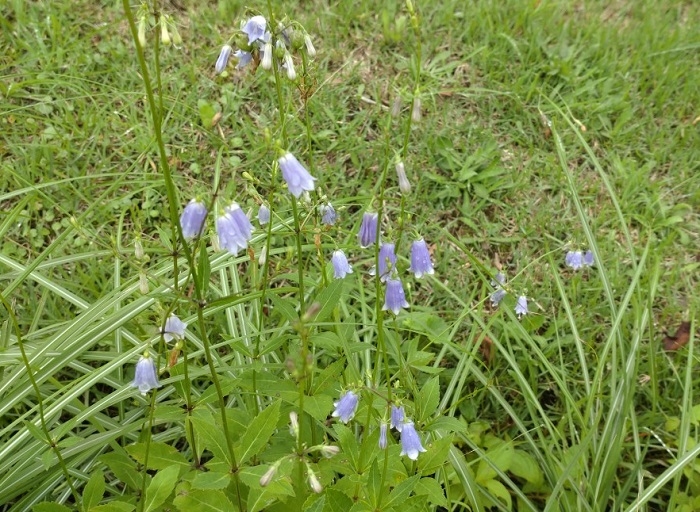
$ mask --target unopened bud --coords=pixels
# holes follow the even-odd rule
[[[147,21],[145,15],[139,19],[138,28],[138,40],[141,47],[143,48],[147,45],[146,32],[146,27]]]
[[[272,55],[273,51],[271,42],[266,42],[262,50],[263,54],[261,65],[264,70],[270,70],[272,67]]]
[[[309,470],[309,484],[311,488],[314,492],[318,494],[322,492],[323,488],[320,482],[314,473]]]
[[[298,437],[299,430],[298,415],[295,411],[291,411],[289,414],[290,418],[290,432],[294,437]]]
[[[412,112],[411,116],[412,120],[415,124],[420,122],[422,118],[421,105],[421,101],[419,97],[415,97],[414,99]]]
[[[294,81],[297,77],[292,57],[290,53],[286,52],[284,56],[285,65],[287,73],[287,76],[290,81]]]
[[[176,25],[173,24],[171,28],[172,34],[172,38],[174,46],[179,47],[182,45],[182,38],[176,26]]]
[[[402,161],[398,161],[395,166],[400,190],[403,195],[408,195],[411,191],[411,185],[407,177],[405,170],[404,164]]]
[[[220,75],[225,69],[228,63],[233,50],[230,45],[227,44],[222,47],[219,55],[216,62],[215,67],[215,72]]]
[[[168,31],[167,24],[165,18],[161,18],[160,22],[161,30],[161,41],[164,46],[168,46],[171,44],[171,40],[170,35]]]
[[[265,245],[264,244],[261,250],[260,255],[258,259],[258,262],[260,266],[264,266],[266,262],[267,256],[267,246]]]
[[[145,295],[149,293],[149,285],[148,280],[146,274],[142,271],[139,276],[139,289],[141,293]]]
[[[338,446],[330,445],[324,445],[321,449],[321,453],[324,457],[329,458],[330,458],[340,453],[340,449]]]
[[[265,487],[270,484],[277,472],[278,467],[278,463],[275,463],[267,470],[265,474],[261,477],[259,482],[261,487]]]
[[[314,46],[310,36],[306,33],[304,36],[304,42],[306,47],[307,55],[312,58],[316,56],[316,50]]]

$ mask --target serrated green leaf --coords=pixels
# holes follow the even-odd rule
[[[42,502],[32,507],[32,512],[71,512],[71,509],[68,507],[57,503],[47,502]]]
[[[318,375],[314,377],[313,384],[313,393],[314,395],[323,391],[332,386],[337,384],[339,376],[345,368],[345,358],[340,358],[321,371]]]
[[[430,503],[443,507],[448,508],[448,503],[445,497],[443,487],[433,478],[421,478],[415,487],[414,492],[417,495],[425,495]]]
[[[176,465],[172,465],[158,472],[153,478],[146,490],[144,501],[144,512],[150,512],[157,508],[165,502],[172,492],[178,480],[180,470],[180,466]]]
[[[439,382],[439,377],[436,376],[429,379],[420,391],[418,395],[417,405],[419,409],[419,421],[423,422],[428,420],[436,412],[439,402],[440,395]]]
[[[494,479],[486,481],[484,485],[489,492],[495,497],[498,498],[505,503],[508,509],[512,511],[512,499],[510,494],[507,489],[500,481]]]
[[[515,449],[513,455],[513,456],[509,470],[510,472],[532,484],[538,486],[544,484],[544,476],[534,457],[527,452]]]
[[[504,472],[508,471],[512,462],[514,449],[511,443],[503,442],[494,448],[487,451],[482,459],[479,463],[476,476],[476,481],[484,486],[486,482],[496,477],[497,473],[493,466]]]
[[[462,421],[454,417],[441,416],[430,422],[425,429],[427,431],[456,432],[463,433],[467,431],[467,425]]]
[[[230,512],[237,509],[226,496],[223,491],[217,490],[203,490],[192,489],[179,495],[174,500],[174,505],[182,512]]]
[[[304,397],[304,409],[310,416],[319,421],[324,421],[333,407],[333,399],[327,395],[322,395],[308,396],[308,395]],[[298,397],[294,404],[298,405]]]
[[[381,493],[381,475],[378,466],[377,459],[375,458],[369,471],[367,474],[367,481],[366,488],[367,498],[376,506],[378,502],[378,499]]]
[[[137,470],[134,461],[124,452],[115,452],[117,451],[100,455],[99,460],[105,463],[116,477],[129,487],[136,490],[141,488],[142,481],[141,476]]]
[[[23,421],[24,425],[31,435],[33,437],[41,442],[45,445],[48,445],[46,436],[41,429],[29,421]]]
[[[348,457],[351,466],[356,473],[358,470],[358,453],[359,449],[355,435],[347,426],[337,423],[332,426],[336,433],[337,438],[343,454]]]
[[[427,451],[419,456],[418,461],[418,467],[422,475],[425,476],[432,474],[444,465],[447,461],[449,451],[452,445],[452,435],[448,435],[433,442],[431,444],[426,446]]]
[[[266,445],[270,437],[277,427],[277,423],[279,419],[280,401],[278,400],[263,410],[251,423],[246,432],[242,437],[239,444],[239,450],[238,463],[242,464],[246,462],[254,456],[259,454]]]
[[[203,444],[203,446],[214,454],[214,456],[218,457],[225,461],[230,466],[232,463],[225,436],[222,430],[215,424],[197,417],[191,417],[190,420],[193,426],[195,432]]]
[[[303,508],[304,512],[323,512],[325,505],[326,500],[325,495],[318,495],[312,493],[307,499],[304,503]]]
[[[385,507],[386,508],[399,505],[410,496],[416,484],[419,479],[419,475],[414,475],[399,483],[390,493],[387,501]]]
[[[98,505],[103,497],[105,489],[105,484],[104,477],[101,471],[94,471],[83,490],[82,500],[82,504],[85,509],[89,509]]]
[[[326,496],[326,505],[325,510],[329,510],[331,512],[346,512],[352,507],[353,503],[349,497],[341,492],[331,488],[326,490],[325,494]]]
[[[313,302],[319,303],[321,307],[319,311],[312,320],[312,321],[316,323],[325,321],[330,316],[332,312],[338,305],[343,294],[344,284],[344,279],[335,279],[324,289],[320,292]]]
[[[148,469],[153,470],[162,470],[175,464],[186,467],[190,466],[189,461],[173,447],[164,443],[155,442],[151,442],[148,448]],[[141,464],[145,464],[146,448],[146,443],[137,443],[125,447],[126,452]]]
[[[221,472],[212,471],[208,472],[198,472],[195,476],[191,483],[193,489],[225,489],[231,481],[231,474]]]
[[[112,501],[112,502],[100,505],[89,509],[89,512],[131,512],[136,509],[135,505],[129,503],[118,501]]]

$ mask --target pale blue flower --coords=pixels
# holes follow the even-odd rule
[[[207,215],[207,209],[203,203],[196,200],[192,199],[185,208],[180,218],[180,222],[183,234],[186,239],[191,239],[200,235]]]
[[[527,297],[523,295],[518,297],[517,302],[515,308],[515,312],[519,317],[527,314],[528,310]]]
[[[252,53],[240,49],[233,53],[234,56],[237,60],[236,68],[241,69],[250,63],[253,59]]]
[[[141,357],[136,365],[134,381],[133,379],[131,386],[138,388],[141,393],[145,395],[150,390],[161,386],[158,380],[156,367],[154,362],[150,355],[146,352]]]
[[[324,205],[319,205],[319,212],[321,216],[321,220],[323,224],[330,225],[330,226],[334,225],[337,219],[337,215],[335,210],[330,202],[329,202]]]
[[[410,420],[404,423],[401,433],[401,445],[402,449],[400,454],[401,456],[406,455],[412,460],[416,460],[421,452],[426,452],[427,450],[422,446],[420,437],[416,431],[413,422]]]
[[[589,267],[594,265],[594,254],[589,250],[584,253],[583,258],[583,263],[585,266],[589,266]]]
[[[258,212],[258,220],[260,224],[260,225],[264,225],[268,223],[270,220],[270,211],[268,207],[264,204],[262,204],[259,209]]]
[[[390,418],[391,427],[396,429],[397,431],[402,432],[405,418],[405,414],[403,406],[392,405],[391,410],[391,420]]]
[[[227,65],[233,50],[230,45],[226,44],[222,48],[216,62],[215,67],[215,72],[220,75],[225,69]]]
[[[506,294],[506,291],[502,287],[506,280],[504,275],[499,272],[491,282],[491,286],[495,287],[496,290],[491,294],[490,299],[492,303],[492,306],[497,307]]]
[[[380,247],[378,256],[380,281],[384,282],[389,278],[390,273],[395,267],[397,259],[395,252],[395,244],[391,243],[383,243]],[[374,276],[377,270],[373,267],[370,271],[370,275]]]
[[[378,214],[376,213],[364,212],[358,236],[359,246],[366,249],[377,241],[378,219]]]
[[[234,202],[230,206],[225,208],[225,213],[216,220],[216,228],[219,239],[220,246],[232,254],[236,256],[241,249],[246,249],[249,241],[252,235],[253,227],[250,221],[238,204]]]
[[[248,36],[248,43],[251,44],[258,40],[263,40],[265,36],[266,32],[266,20],[263,16],[257,15],[259,16],[254,16],[247,21],[241,30]]]
[[[575,270],[582,268],[583,264],[583,253],[580,251],[568,251],[565,257],[565,261],[566,265]]]
[[[288,152],[278,160],[282,175],[287,185],[289,190],[295,197],[299,198],[304,191],[313,191],[315,187],[314,182],[315,180],[306,169],[292,154]]]
[[[352,267],[349,263],[343,251],[341,250],[337,250],[333,252],[331,260],[334,270],[334,278],[338,279],[342,279],[348,274],[353,273]]]
[[[187,323],[181,321],[176,315],[172,314],[167,319],[164,326],[162,331],[163,337],[165,342],[170,342],[174,339],[180,340],[184,338],[185,330],[187,326]]]
[[[386,280],[385,303],[382,309],[391,311],[397,316],[402,308],[408,308],[409,304],[406,300],[401,280],[398,278],[390,278]]]
[[[352,391],[348,391],[336,402],[334,402],[335,409],[332,414],[332,417],[339,417],[341,422],[347,423],[354,417],[359,401],[359,396]]]
[[[411,264],[409,271],[414,272],[416,278],[420,278],[424,275],[430,275],[434,274],[434,270],[429,251],[426,242],[422,239],[413,242],[411,249]]]
[[[380,433],[379,442],[378,444],[380,449],[385,449],[387,446],[387,427],[388,427],[387,423],[383,422],[380,425]]]

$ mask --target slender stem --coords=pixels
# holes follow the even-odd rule
[[[46,423],[43,401],[39,386],[36,381],[28,358],[25,349],[20,328],[14,312],[4,295],[0,292],[0,299],[8,313],[15,331],[18,346],[21,354],[21,358],[23,363],[32,387],[36,395],[41,429],[46,438],[47,444],[56,456],[67,484],[70,489],[76,504],[80,506],[82,503],[81,497],[74,486],[68,469],[58,447],[57,441],[52,438]]]
[[[202,308],[207,304],[204,300],[203,284],[198,278],[193,254],[183,234],[178,215],[178,197],[174,182],[167,158],[162,132],[161,110],[157,107],[143,51],[138,41],[137,27],[128,0],[122,0],[123,9],[127,18],[135,46],[145,88],[159,153],[160,168],[162,172],[168,200],[171,225],[173,229],[174,260],[177,260],[177,249],[180,245],[184,252],[193,281],[197,305],[198,323],[207,361],[218,398],[222,420],[222,424],[232,465],[234,483],[236,487],[239,510],[245,511],[240,491],[239,475],[231,438],[229,432],[223,393],[213,361]],[[158,90],[162,95],[162,86]]]
[[[146,490],[148,478],[148,465],[152,435],[152,430],[156,398],[157,390],[153,390],[150,399],[150,403],[148,421],[148,427],[146,430],[146,444],[145,449],[142,480],[141,487],[141,494],[138,507],[141,512],[144,510],[145,504]],[[159,361],[156,365],[156,369],[160,367]]]

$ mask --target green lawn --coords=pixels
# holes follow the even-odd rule
[[[182,45],[161,46],[159,28],[151,27],[143,56],[154,97],[145,92],[143,70],[121,2],[9,0],[0,5],[0,426],[0,510],[206,510],[339,510],[700,511],[700,397],[696,342],[700,271],[700,3],[687,0],[414,2],[416,18],[406,5],[359,0],[260,3],[175,1],[161,6],[182,38]],[[229,65],[221,76],[213,69],[223,43],[240,44],[239,22],[271,10],[278,21],[297,20],[310,34],[317,56],[294,56],[298,78],[290,84],[285,71]],[[181,210],[195,196],[214,211],[237,200],[257,227],[248,249],[234,258],[218,248],[212,218],[198,241],[183,245],[177,225]],[[394,241],[409,308],[396,315],[381,312],[384,286],[367,272],[378,260],[376,250],[358,248],[357,231],[366,208],[381,209],[382,240]],[[377,448],[378,428],[394,396],[403,400],[427,449],[415,463],[400,455],[399,433],[392,433],[387,451]],[[309,201],[291,198],[277,164],[278,150],[293,152],[317,180]],[[148,346],[157,357],[162,387],[144,397],[130,385],[137,360]],[[428,242],[436,274],[419,279],[407,276],[409,243],[421,236]],[[175,350],[158,333],[172,311],[189,322],[187,339]],[[344,390],[356,389],[361,398],[355,419],[345,426],[330,414]],[[328,260],[338,247],[348,255],[355,273],[335,281]],[[565,266],[565,254],[591,249],[596,264],[575,271]],[[329,200],[340,214],[335,227],[323,226],[314,207]],[[507,295],[497,308],[490,301],[495,273],[505,274]],[[397,159],[403,160],[413,191],[402,196],[393,169]],[[271,203],[274,220],[261,228],[255,218],[260,203]],[[327,460],[313,446],[339,445],[341,453]],[[301,411],[299,435],[288,434],[291,411]],[[514,311],[519,296],[528,297],[529,313],[521,318]],[[269,487],[258,481],[273,465],[277,472]],[[420,101],[420,118],[409,122],[415,102]],[[313,493],[312,475],[317,475],[323,492]],[[138,240],[146,256],[133,255]]]

